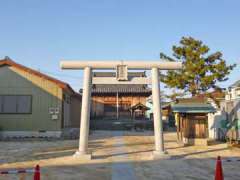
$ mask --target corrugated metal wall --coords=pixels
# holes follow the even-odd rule
[[[32,95],[32,114],[0,114],[0,129],[10,131],[27,131],[25,130],[33,131],[42,130],[55,131],[61,129],[62,113],[62,89],[60,88],[54,83],[37,76],[31,74],[27,72],[8,66],[0,67],[0,95]],[[49,112],[49,108],[59,108],[58,120],[52,120],[52,116]]]

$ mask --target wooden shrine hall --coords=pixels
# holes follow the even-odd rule
[[[115,120],[122,119],[132,119],[133,117],[137,117],[141,116],[143,119],[145,116],[145,111],[147,110],[146,103],[148,97],[152,94],[152,90],[145,84],[94,84],[92,88],[91,119],[111,119]],[[92,77],[116,77],[115,72],[94,72]],[[128,78],[146,77],[145,72],[128,72]]]

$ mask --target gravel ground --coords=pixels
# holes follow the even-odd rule
[[[222,156],[223,160],[223,165],[225,180],[234,180],[240,179],[240,149],[231,149],[227,148],[226,144],[218,143],[207,147],[203,146],[195,146],[183,147],[176,143],[176,134],[172,132],[164,134],[166,151],[170,154],[168,159],[152,160],[152,151],[154,148],[154,140],[151,132],[122,132],[118,133],[109,131],[96,131],[90,136],[89,147],[93,154],[93,159],[89,161],[85,161],[72,157],[78,146],[78,140],[61,140],[39,141],[33,140],[12,142],[0,142],[0,170],[19,168],[29,168],[33,167],[37,164],[41,165],[42,180],[104,180],[116,179],[116,174],[123,174],[122,179],[128,179],[128,173],[132,179],[148,179],[179,179],[204,179],[208,180],[214,178],[215,160],[218,155]],[[32,179],[31,175],[24,175],[20,176],[10,175],[0,175],[0,180],[8,180],[19,179],[23,180]]]

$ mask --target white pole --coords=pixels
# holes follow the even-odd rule
[[[82,101],[81,120],[79,144],[79,151],[75,154],[80,156],[87,155],[88,153],[87,151],[88,147],[88,143],[89,129],[90,113],[91,95],[91,81],[92,71],[90,67],[85,67],[84,70],[84,77],[83,88]]]
[[[153,103],[154,121],[154,125],[155,143],[155,150],[154,154],[157,155],[161,155],[165,154],[164,150],[163,135],[162,118],[161,115],[160,92],[159,73],[159,69],[154,67],[153,69],[152,67],[152,93]]]

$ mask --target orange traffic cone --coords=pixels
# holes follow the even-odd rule
[[[38,165],[36,165],[35,170],[34,176],[34,180],[40,180],[40,166]]]
[[[222,165],[221,157],[219,155],[217,158],[216,165],[215,176],[215,180],[224,180],[223,174]]]

